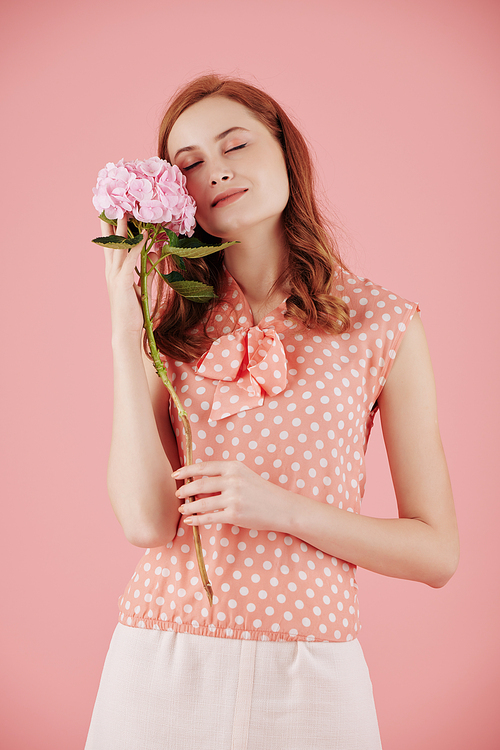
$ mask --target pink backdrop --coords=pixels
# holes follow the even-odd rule
[[[5,429],[2,529],[3,580],[2,654],[4,673],[0,744],[9,750],[76,750],[83,747],[103,660],[117,617],[117,599],[141,553],[126,542],[106,497],[105,476],[111,417],[110,333],[101,251],[88,241],[99,232],[90,198],[97,171],[110,159],[146,157],[155,152],[155,132],[165,100],[179,84],[208,69],[243,75],[260,83],[295,115],[316,151],[322,182],[345,227],[347,256],[354,269],[420,303],[435,365],[442,431],[453,479],[462,538],[462,567],[442,591],[360,571],[364,647],[371,669],[385,750],[492,750],[500,746],[498,687],[500,614],[497,579],[499,509],[494,480],[498,458],[498,417],[494,386],[498,381],[499,102],[500,5],[494,0],[254,0],[250,3],[225,0],[103,0],[17,0],[1,10],[2,101],[6,104],[2,120],[3,320],[5,331],[1,420]],[[366,514],[393,515],[394,501],[379,432],[371,445]]]

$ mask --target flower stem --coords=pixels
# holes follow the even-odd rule
[[[147,285],[147,255],[155,240],[157,231],[155,232],[150,243],[146,243],[141,253],[141,270],[140,274],[141,292],[141,304],[143,313],[144,325],[153,362],[158,374],[173,400],[184,428],[186,447],[186,465],[193,464],[191,429],[187,413],[182,404],[168,377],[165,366],[161,360],[154,336],[150,312]],[[192,526],[196,555],[201,579],[211,607],[213,602],[213,590],[205,566],[199,530],[198,526]],[[187,497],[185,503],[192,502],[192,497]],[[191,479],[186,479],[185,484],[189,483]]]

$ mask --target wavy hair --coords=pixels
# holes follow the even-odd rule
[[[309,329],[320,329],[333,334],[344,333],[349,327],[350,318],[348,305],[333,293],[332,284],[337,272],[347,269],[341,261],[333,224],[325,219],[319,207],[315,189],[315,173],[308,147],[304,138],[280,105],[265,92],[242,80],[212,74],[197,78],[178,91],[171,101],[160,125],[158,147],[159,157],[169,160],[167,142],[172,128],[179,116],[189,107],[209,96],[222,96],[242,104],[262,123],[279,142],[283,151],[289,182],[289,199],[283,213],[284,236],[288,247],[288,264],[274,286],[285,284],[290,291],[285,316]],[[155,313],[155,337],[159,348],[165,355],[187,362],[199,358],[212,343],[207,331],[207,324],[217,300],[202,304],[189,301],[163,288],[159,290]],[[215,253],[204,258],[186,260],[186,277],[212,285],[219,297],[224,291],[224,276],[221,253]],[[215,241],[198,225],[194,234],[204,241]]]

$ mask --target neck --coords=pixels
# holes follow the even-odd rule
[[[225,250],[225,265],[229,272],[237,282],[244,294],[254,314],[254,320],[255,324],[280,302],[287,291],[281,286],[273,290],[274,285],[286,267],[288,253],[282,229],[280,225],[273,233],[259,231],[254,227],[252,232],[238,237],[239,243]]]

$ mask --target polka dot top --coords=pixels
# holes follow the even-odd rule
[[[365,453],[379,394],[385,383],[405,331],[418,307],[368,280],[348,274],[335,288],[350,307],[351,323],[350,332],[335,336],[319,330],[308,330],[285,318],[285,301],[254,327],[250,307],[235,280],[227,274],[227,288],[207,331],[216,340],[196,364],[166,360],[170,378],[189,413],[192,426],[194,461],[217,460],[240,460],[271,483],[352,513],[359,513],[365,482]],[[239,639],[270,640],[349,641],[358,635],[359,619],[355,565],[327,554],[295,537],[271,530],[255,530],[224,524],[199,526],[207,570],[213,586],[215,603],[210,607],[200,581],[191,529],[180,524],[175,539],[164,546],[146,551],[119,602],[120,619],[125,625]],[[170,413],[181,457],[184,453],[183,430],[174,406]]]

